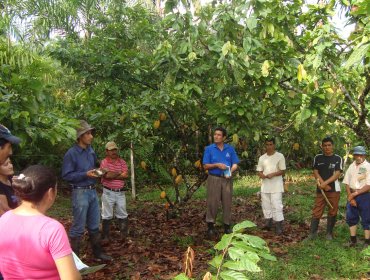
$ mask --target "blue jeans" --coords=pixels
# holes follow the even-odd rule
[[[86,225],[89,234],[93,234],[99,232],[100,216],[99,200],[95,189],[73,189],[72,194],[73,221],[69,234],[71,238],[77,237],[81,237],[84,233],[85,227]]]
[[[355,207],[351,206],[349,202],[347,202],[346,217],[346,221],[347,223],[350,227],[358,224],[361,216],[361,223],[363,227],[364,230],[369,230],[370,228],[370,193],[365,193],[355,197],[356,204],[357,202],[357,207]]]

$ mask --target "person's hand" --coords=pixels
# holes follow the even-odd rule
[[[352,193],[348,195],[348,201],[354,200],[355,196],[355,193]]]
[[[273,178],[274,177],[273,174],[267,174],[265,177],[269,179]]]
[[[227,169],[227,165],[226,165],[222,163],[218,163],[217,166],[219,169],[226,170]]]
[[[355,199],[351,199],[350,201],[350,205],[354,207],[357,207],[357,203]]]
[[[330,191],[331,189],[332,188],[328,185],[324,185],[324,191]]]
[[[95,178],[93,179],[100,177],[96,174],[95,169],[94,169],[92,170],[87,171],[86,175],[90,178]]]

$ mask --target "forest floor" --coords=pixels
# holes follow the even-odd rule
[[[167,213],[163,205],[153,202],[130,202],[129,217],[129,231],[126,238],[122,238],[118,228],[113,221],[111,228],[111,241],[102,245],[105,251],[115,259],[108,263],[105,268],[93,274],[87,275],[83,279],[172,279],[183,271],[183,257],[189,245],[195,252],[195,259],[193,265],[193,277],[200,280],[209,268],[208,262],[213,258],[213,246],[222,237],[223,229],[221,224],[217,226],[219,239],[211,241],[205,238],[206,227],[205,218],[205,201],[196,200],[186,204],[174,218],[172,213]],[[285,222],[284,227],[284,234],[277,237],[273,231],[266,231],[256,228],[250,230],[250,234],[257,235],[265,240],[275,256],[281,256],[287,253],[287,248],[301,241],[307,234],[309,227],[303,223],[297,224]],[[235,223],[250,220],[259,226],[263,225],[262,213],[260,209],[260,200],[256,195],[246,198],[234,198],[233,217]],[[100,264],[94,260],[88,243],[87,236],[85,236],[80,258],[88,265]],[[71,224],[71,218],[58,218],[64,224],[67,232]]]

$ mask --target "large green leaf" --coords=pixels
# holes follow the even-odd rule
[[[234,224],[233,231],[235,232],[240,230],[243,229],[249,228],[256,227],[256,226],[257,225],[252,222],[247,220],[245,221],[244,221],[235,225]]]
[[[243,273],[235,271],[229,270],[228,270],[220,273],[220,277],[225,280],[248,280],[249,278]]]

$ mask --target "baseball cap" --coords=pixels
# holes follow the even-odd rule
[[[106,149],[107,150],[111,150],[118,149],[118,147],[115,142],[111,141],[107,143],[105,147]]]
[[[19,144],[21,141],[21,139],[11,134],[10,130],[6,127],[4,125],[0,124],[0,139],[4,139],[9,142],[13,144]]]

